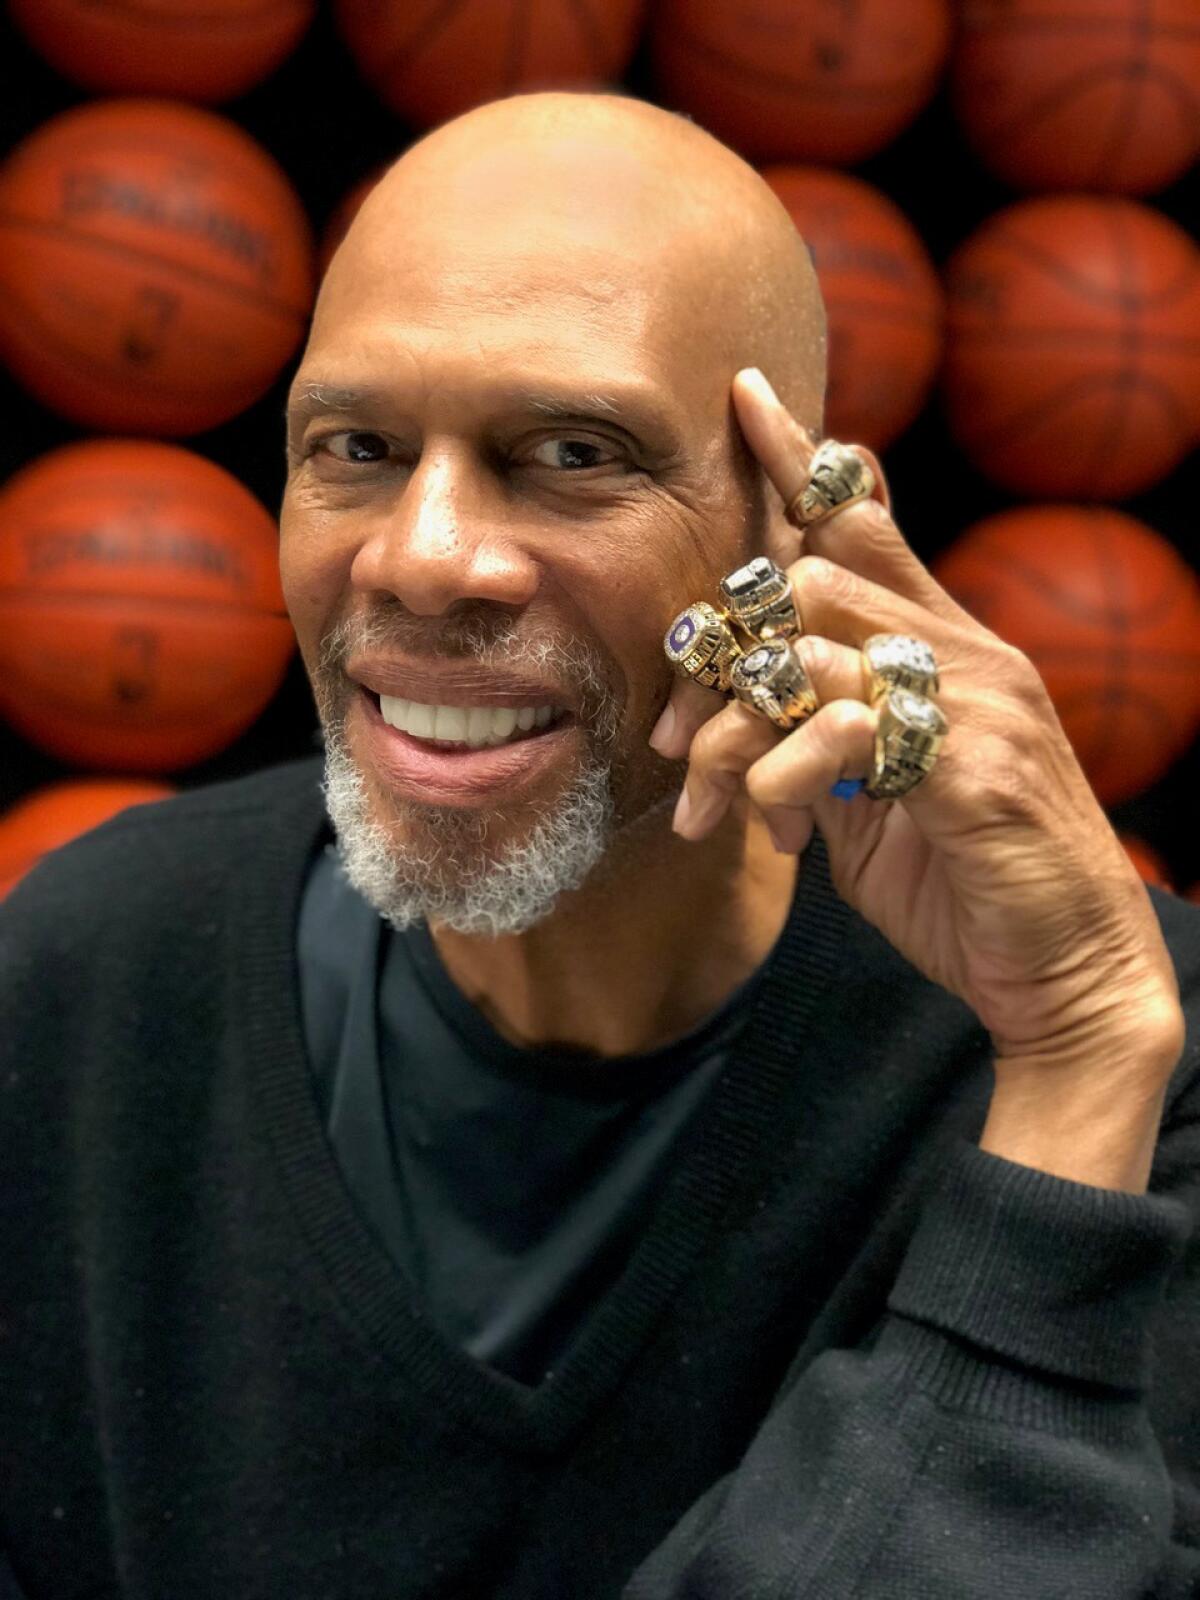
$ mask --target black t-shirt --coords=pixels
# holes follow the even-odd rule
[[[476,1358],[525,1383],[539,1383],[621,1270],[677,1142],[721,1073],[757,985],[757,974],[707,1020],[678,1042],[646,1054],[607,1059],[568,1049],[521,1049],[502,1038],[450,980],[424,925],[401,934],[390,928],[348,883],[329,844],[310,866],[300,915],[298,946],[304,1029],[327,1133],[355,1202],[390,1256],[418,1287],[436,1324]]]

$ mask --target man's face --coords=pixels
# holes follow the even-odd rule
[[[670,686],[660,641],[669,619],[744,554],[747,529],[727,390],[732,367],[705,325],[703,264],[672,251],[638,204],[621,203],[621,187],[639,179],[632,157],[607,147],[559,143],[542,171],[543,197],[510,155],[476,161],[445,190],[411,180],[375,197],[330,273],[289,406],[289,476],[281,517],[283,586],[324,725],[375,851],[410,863],[409,877],[435,886],[421,913],[453,917],[455,888],[508,859],[527,875],[555,827],[586,810],[593,839],[566,874],[575,879],[629,825],[678,787],[674,772],[645,743]]]

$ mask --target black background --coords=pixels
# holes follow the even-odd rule
[[[296,186],[318,234],[350,186],[404,149],[414,134],[367,89],[324,8],[293,56],[266,82],[239,99],[214,108],[237,122],[275,156]],[[916,122],[885,152],[853,170],[889,194],[914,222],[938,264],[987,214],[1018,198],[981,169],[958,134],[943,90]],[[935,400],[884,457],[901,523],[918,553],[929,560],[974,519],[1016,502],[978,477],[952,445]],[[1200,740],[1152,790],[1110,812],[1117,826],[1139,834],[1161,851],[1181,888],[1200,879],[1200,830],[1197,824],[1200,751]],[[264,399],[218,430],[179,441],[229,469],[275,511],[283,483],[282,412],[292,363]],[[252,729],[218,757],[166,779],[187,788],[313,750],[316,719],[302,669],[296,659],[279,694]],[[0,17],[0,147],[4,152],[48,118],[90,97],[46,66],[5,17]],[[82,430],[50,413],[0,370],[0,480],[48,449],[83,436]],[[1194,566],[1200,565],[1196,510],[1200,468],[1195,457],[1152,491],[1126,503],[1124,508],[1168,537]],[[0,725],[0,810],[26,791],[70,773]],[[1200,183],[1194,171],[1150,202],[1194,233]],[[623,80],[632,92],[658,100],[644,46]]]

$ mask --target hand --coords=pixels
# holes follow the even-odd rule
[[[777,493],[765,553],[788,570],[805,632],[796,645],[821,703],[815,715],[786,735],[740,704],[681,680],[653,737],[658,752],[690,762],[675,829],[690,840],[712,832],[738,795],[749,797],[781,850],[801,852],[817,824],[827,843],[835,888],[917,969],[967,1002],[989,1033],[996,1050],[996,1092],[989,1124],[1011,1155],[1085,1181],[1144,1187],[1165,1081],[1182,1048],[1182,1016],[1174,973],[1150,900],[1076,761],[1041,680],[1027,658],[974,619],[945,592],[907,545],[881,496],[835,513],[801,534],[781,510],[805,483],[814,443],[753,368],[734,377],[733,400],[742,431]],[[877,714],[865,701],[860,646],[879,631],[913,635],[931,644],[941,669],[938,702],[951,726],[934,771],[902,801],[840,800],[828,792],[837,779],[870,775]],[[1106,1152],[1093,1161],[1080,1140],[1082,1118]]]

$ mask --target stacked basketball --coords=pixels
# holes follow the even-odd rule
[[[323,270],[373,182],[414,135],[490,97],[543,87],[619,89],[693,117],[758,167],[807,241],[828,309],[826,431],[885,451],[906,534],[962,600],[1035,659],[1097,793],[1114,806],[1154,788],[1158,817],[1178,816],[1168,801],[1200,726],[1200,601],[1182,484],[1200,427],[1200,252],[1185,226],[1188,175],[1200,147],[1200,33],[1194,0],[860,0],[410,0],[338,0],[314,22],[315,0],[10,0],[9,55],[24,48],[35,113],[0,170],[0,365],[27,400],[0,464],[0,708],[16,774],[0,804],[60,767],[157,776],[218,758],[252,766],[291,651],[265,501],[277,498],[279,384],[302,336],[314,289],[307,213],[324,221]],[[1159,842],[1177,879],[1200,875],[1200,854],[1167,825]],[[311,739],[308,700],[293,713],[296,752]]]
[[[1200,438],[1200,251],[1184,228],[1140,197],[1179,177],[1200,150],[1200,21],[1192,0],[986,0],[965,9],[951,78],[957,115],[979,157],[1010,186],[1037,194],[1009,204],[978,227],[953,254],[946,271],[948,315],[944,388],[950,428],[969,459],[998,486],[1041,503],[993,516],[971,528],[938,565],[940,577],[988,624],[1027,651],[1040,668],[1086,772],[1105,803],[1128,801],[1162,778],[1200,732],[1200,590],[1195,573],[1171,543],[1140,519],[1097,505],[1151,491],[1184,462]]]
[[[132,8],[80,0],[13,0],[12,16],[60,73],[94,91],[131,97],[93,100],[40,122],[0,167],[0,357],[25,390],[53,412],[97,433],[178,436],[204,431],[244,413],[274,382],[302,336],[312,297],[312,245],[303,206],[276,160],[234,122],[185,102],[227,99],[267,75],[291,51],[312,18],[312,0],[248,8],[236,0],[152,0]],[[257,500],[226,471],[200,453],[145,438],[94,439],[52,450],[15,473],[0,491],[0,712],[15,732],[65,765],[116,774],[169,772],[217,753],[252,724],[277,690],[293,646],[277,577],[274,524]],[[0,830],[1,871],[7,882],[51,845],[137,799],[169,793],[164,785],[110,778],[53,785],[17,808]]]

